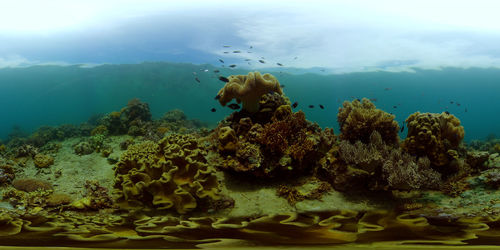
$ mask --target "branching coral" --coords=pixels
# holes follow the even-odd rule
[[[130,205],[137,204],[142,204],[161,209],[174,209],[179,213],[186,213],[197,207],[197,199],[219,199],[219,185],[213,170],[207,163],[204,153],[199,147],[195,138],[191,136],[172,134],[161,140],[158,144],[150,141],[146,141],[139,144],[131,145],[122,156],[115,169],[115,189],[120,201]]]
[[[263,95],[271,91],[282,94],[279,82],[274,76],[268,73],[262,75],[258,72],[249,72],[248,75],[233,75],[228,77],[229,80],[222,89],[218,91],[219,102],[224,106],[234,98],[238,103],[242,103],[244,109],[249,112],[255,112],[259,111],[259,101]]]
[[[377,131],[381,136],[384,142],[388,144],[397,144],[399,141],[398,131],[399,133],[399,126],[396,121],[394,121],[395,116],[376,108],[374,104],[364,97],[363,100],[356,99],[351,102],[345,101],[339,111],[337,117],[341,131],[340,138],[352,142],[359,140],[368,144],[369,138],[373,131]]]
[[[408,117],[406,121],[408,129],[408,136],[404,141],[402,147],[408,152],[420,156],[427,156],[433,165],[440,167],[449,164],[452,159],[456,157],[456,150],[458,147],[464,136],[464,128],[460,124],[459,119],[448,113],[444,112],[440,114],[430,113],[424,113],[416,112]]]

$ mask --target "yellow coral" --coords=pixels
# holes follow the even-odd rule
[[[279,82],[274,76],[268,73],[262,75],[258,72],[249,72],[248,75],[233,75],[228,77],[229,80],[222,89],[218,91],[219,102],[224,106],[234,98],[238,103],[242,103],[244,109],[250,112],[257,112],[259,109],[259,101],[263,95],[272,91],[282,94]]]
[[[46,168],[53,164],[54,163],[54,159],[52,156],[39,153],[34,156],[34,163],[36,167],[41,168]]]
[[[133,205],[139,203],[161,209],[174,209],[179,213],[186,213],[197,207],[197,200],[205,198],[218,199],[219,185],[215,175],[215,170],[207,164],[203,151],[199,148],[196,140],[193,136],[173,134],[161,140],[158,144],[148,141],[131,146],[122,156],[115,169],[115,187],[120,201]]]
[[[98,126],[91,131],[91,134],[92,136],[97,135],[106,135],[108,134],[108,130],[106,126],[102,125],[100,125]]]
[[[369,142],[369,138],[373,131],[377,131],[382,137],[383,141],[389,144],[395,144],[399,142],[399,135],[398,137],[399,127],[398,123],[394,120],[395,116],[376,108],[376,106],[364,97],[363,100],[356,99],[351,102],[345,101],[339,111],[337,117],[340,126],[341,132],[340,138],[346,140],[353,142],[359,140],[365,143]]]
[[[224,151],[236,151],[237,147],[237,140],[235,131],[230,127],[226,126],[219,129],[218,130],[218,140],[219,142],[218,146],[219,150]]]
[[[405,150],[412,154],[415,154],[421,156],[426,156],[430,159],[432,164],[436,166],[443,166],[448,164],[452,158],[456,157],[456,151],[455,151],[464,137],[465,132],[463,126],[460,125],[460,120],[451,114],[444,112],[440,114],[432,113],[423,113],[417,112],[410,115],[406,120],[408,131],[408,135],[402,145]]]

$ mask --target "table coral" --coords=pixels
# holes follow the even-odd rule
[[[341,131],[340,138],[346,140],[353,142],[360,140],[365,143],[367,143],[372,132],[376,131],[381,135],[384,142],[390,144],[395,144],[399,143],[399,135],[398,137],[399,127],[398,123],[394,120],[395,116],[376,108],[376,106],[369,100],[364,97],[361,101],[357,99],[350,102],[346,101],[343,103],[343,107],[339,108],[337,118]]]
[[[238,103],[242,103],[244,109],[249,112],[255,112],[259,111],[259,101],[263,95],[272,91],[282,94],[279,82],[274,76],[268,73],[262,75],[258,72],[249,72],[248,75],[232,75],[228,77],[229,80],[222,89],[218,91],[219,102],[224,106],[234,98]]]
[[[172,134],[163,139],[158,143],[148,141],[130,146],[123,154],[115,169],[115,190],[118,196],[118,202],[130,205],[142,204],[159,209],[174,209],[179,213],[186,213],[196,208],[199,199],[218,199],[220,187],[215,174],[215,170],[207,164],[205,153],[199,146],[197,141],[193,136]]]
[[[408,153],[420,156],[427,156],[433,165],[440,167],[449,164],[456,154],[456,150],[464,137],[464,128],[460,124],[460,120],[451,114],[444,112],[440,114],[432,113],[423,113],[417,112],[410,115],[406,120],[408,131],[408,136],[404,141],[402,146]]]

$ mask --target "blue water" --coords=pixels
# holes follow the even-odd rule
[[[105,65],[89,68],[74,66],[36,66],[25,68],[0,68],[0,116],[3,120],[0,124],[0,138],[5,139],[10,132],[13,126],[19,126],[28,133],[43,125],[60,125],[65,123],[78,124],[86,121],[94,114],[118,111],[131,99],[136,97],[149,104],[154,118],[158,118],[171,109],[182,109],[189,118],[208,122],[213,125],[232,112],[229,108],[221,107],[214,98],[224,83],[218,80],[212,70],[219,69],[222,75],[246,74],[248,70],[220,68],[214,66],[159,62],[123,65]],[[337,112],[343,101],[358,98],[376,98],[375,106],[395,115],[399,123],[414,112],[439,112],[448,111],[459,118],[466,131],[465,140],[482,139],[492,133],[500,135],[500,97],[500,69],[472,69],[446,68],[442,70],[423,70],[415,69],[415,72],[375,72],[328,75],[317,73],[297,73],[292,69],[282,69],[283,72],[260,70],[274,74],[285,87],[284,91],[291,101],[299,103],[298,109],[304,110],[308,120],[316,122],[323,127],[334,127],[335,133],[339,132],[336,117]],[[201,82],[194,81],[194,71]],[[216,108],[217,112],[211,113],[210,108]],[[318,104],[324,105],[325,109],[319,109]],[[405,138],[406,130],[400,136]],[[315,105],[314,109],[307,106]]]

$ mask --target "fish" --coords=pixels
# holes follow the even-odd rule
[[[461,104],[457,102],[456,103],[457,106],[461,106]]]
[[[217,109],[213,108],[212,107],[211,112],[216,112],[216,110]]]
[[[207,69],[202,70],[205,72],[206,72],[210,71]]]
[[[225,82],[229,82],[229,79],[223,76],[219,76],[218,80],[219,79],[221,81]]]
[[[253,53],[251,51],[247,51],[247,53]]]
[[[391,88],[384,88],[385,91],[387,91],[391,90]]]
[[[240,105],[236,104],[237,103],[233,103],[227,106],[229,107],[229,108],[233,110],[240,109]]]
[[[319,107],[322,109],[324,109],[324,106],[321,104],[319,104]]]
[[[222,52],[225,54],[226,54],[230,53],[227,51]]]
[[[218,60],[222,63],[223,63],[225,62],[221,59]]]
[[[320,69],[321,72],[325,72],[325,69]]]
[[[241,51],[240,50],[237,50],[233,51],[233,53],[241,53]]]
[[[298,102],[295,102],[292,104],[292,108],[296,108],[298,106]]]
[[[251,59],[245,59],[245,61],[251,61]]]
[[[464,112],[467,112],[467,108],[465,108]]]
[[[450,101],[450,104],[453,104],[454,102],[455,101]]]
[[[217,100],[221,98],[220,94],[219,96],[218,94],[215,98],[215,100]]]
[[[447,111],[443,112],[448,115],[451,114]]]
[[[195,77],[195,79],[198,83],[202,83],[201,82],[198,77]]]
[[[253,47],[254,46],[250,46],[249,49],[252,49]]]
[[[370,98],[369,100],[373,102],[377,102],[379,100],[376,98]]]
[[[196,76],[198,74],[196,72],[192,72],[192,74]]]
[[[232,46],[230,45],[223,45],[224,48],[228,48]]]
[[[395,106],[394,104],[393,108],[397,108],[396,104]]]
[[[307,107],[311,108],[314,108],[314,105],[310,105]]]
[[[285,88],[285,86],[286,85],[280,84],[280,88]]]
[[[403,125],[400,131],[402,133],[403,132],[405,128],[405,124],[403,122]]]
[[[221,71],[217,70],[212,71],[215,73],[219,73]]]
[[[275,63],[279,66],[283,66],[283,64],[279,63]]]
[[[294,60],[297,60],[298,58],[299,57],[294,57]]]
[[[264,64],[266,62],[263,60],[258,60],[259,62]]]
[[[233,68],[237,66],[238,65],[233,64],[228,66],[232,68]]]

